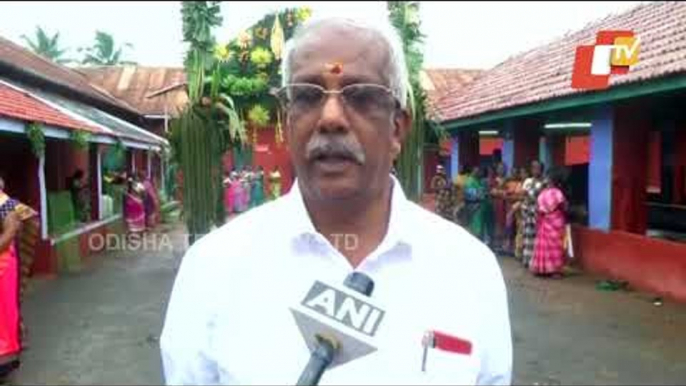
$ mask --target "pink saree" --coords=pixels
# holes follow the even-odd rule
[[[130,193],[125,193],[125,204],[124,211],[125,219],[129,232],[136,233],[145,231],[146,227],[146,217],[145,208],[143,200]]]
[[[153,228],[159,223],[160,219],[160,201],[157,192],[152,183],[147,179],[143,184],[146,194],[146,198],[144,201],[144,208],[146,216],[146,223],[149,228]]]
[[[564,256],[564,247],[563,242],[565,231],[566,221],[564,212],[565,198],[562,192],[556,188],[547,188],[540,193],[538,200],[538,214],[537,229],[535,241],[534,255],[530,265],[530,269],[533,273],[540,274],[547,274],[560,273],[565,263]]]
[[[6,358],[10,358],[18,355],[21,349],[20,340],[20,328],[19,299],[18,287],[19,283],[19,277],[18,256],[13,244],[7,250],[0,252],[0,364],[4,363]]]

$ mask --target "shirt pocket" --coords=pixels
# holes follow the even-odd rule
[[[461,354],[430,348],[427,353],[424,372],[419,368],[416,375],[417,384],[436,385],[475,385],[477,381],[479,372],[479,362],[473,353],[470,355]]]

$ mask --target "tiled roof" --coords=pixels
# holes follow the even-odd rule
[[[428,114],[431,116],[440,116],[436,110],[436,106],[443,97],[449,93],[456,92],[464,87],[475,79],[484,72],[483,70],[469,69],[443,68],[428,68],[421,71],[420,76],[420,82],[427,95],[427,102]]]
[[[80,68],[76,70],[86,76],[90,82],[102,88],[112,95],[125,101],[130,105],[135,106],[143,115],[165,115],[165,106],[167,113],[171,114],[185,106],[188,100],[185,88],[186,78],[184,68],[149,67],[129,65],[125,66],[107,66]]]
[[[166,140],[144,129],[87,104],[72,100],[59,95],[35,88],[24,86],[23,88],[41,100],[48,101],[52,104],[87,122],[99,127],[105,128],[111,132],[113,136],[150,144],[163,145],[167,144]]]
[[[136,109],[109,94],[96,86],[90,84],[85,76],[65,66],[60,65],[33,53],[27,49],[4,38],[0,37],[0,65],[4,68],[3,72],[10,68],[14,70],[38,79],[44,82],[65,88],[72,92],[103,104],[135,114],[140,114]]]
[[[628,74],[610,76],[610,87],[664,77],[679,73],[686,73],[686,2],[656,2],[641,5],[620,15],[614,15],[590,24],[581,31],[569,34],[548,44],[513,57],[483,74],[468,86],[446,96],[438,104],[442,122],[470,117],[491,112],[589,91],[571,89],[572,68],[577,45],[594,45],[597,32],[601,30],[632,30],[640,40],[639,62],[633,66]]]
[[[92,133],[100,134],[104,131],[95,126],[73,118],[68,115],[28,94],[0,82],[0,116],[4,116],[20,120],[32,122],[38,122],[63,128],[75,130],[83,130]]]

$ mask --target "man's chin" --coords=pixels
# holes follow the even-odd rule
[[[363,185],[349,179],[324,179],[315,182],[313,185],[315,194],[319,200],[326,200],[337,201],[355,198],[355,197],[359,196],[364,188]]]

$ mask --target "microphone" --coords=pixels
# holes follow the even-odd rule
[[[296,385],[317,385],[325,371],[376,351],[374,339],[385,313],[382,309],[370,303],[369,298],[374,288],[374,281],[362,272],[353,272],[345,279],[343,287],[335,287],[316,280],[301,303],[291,310],[302,335],[311,353],[310,358]]]

